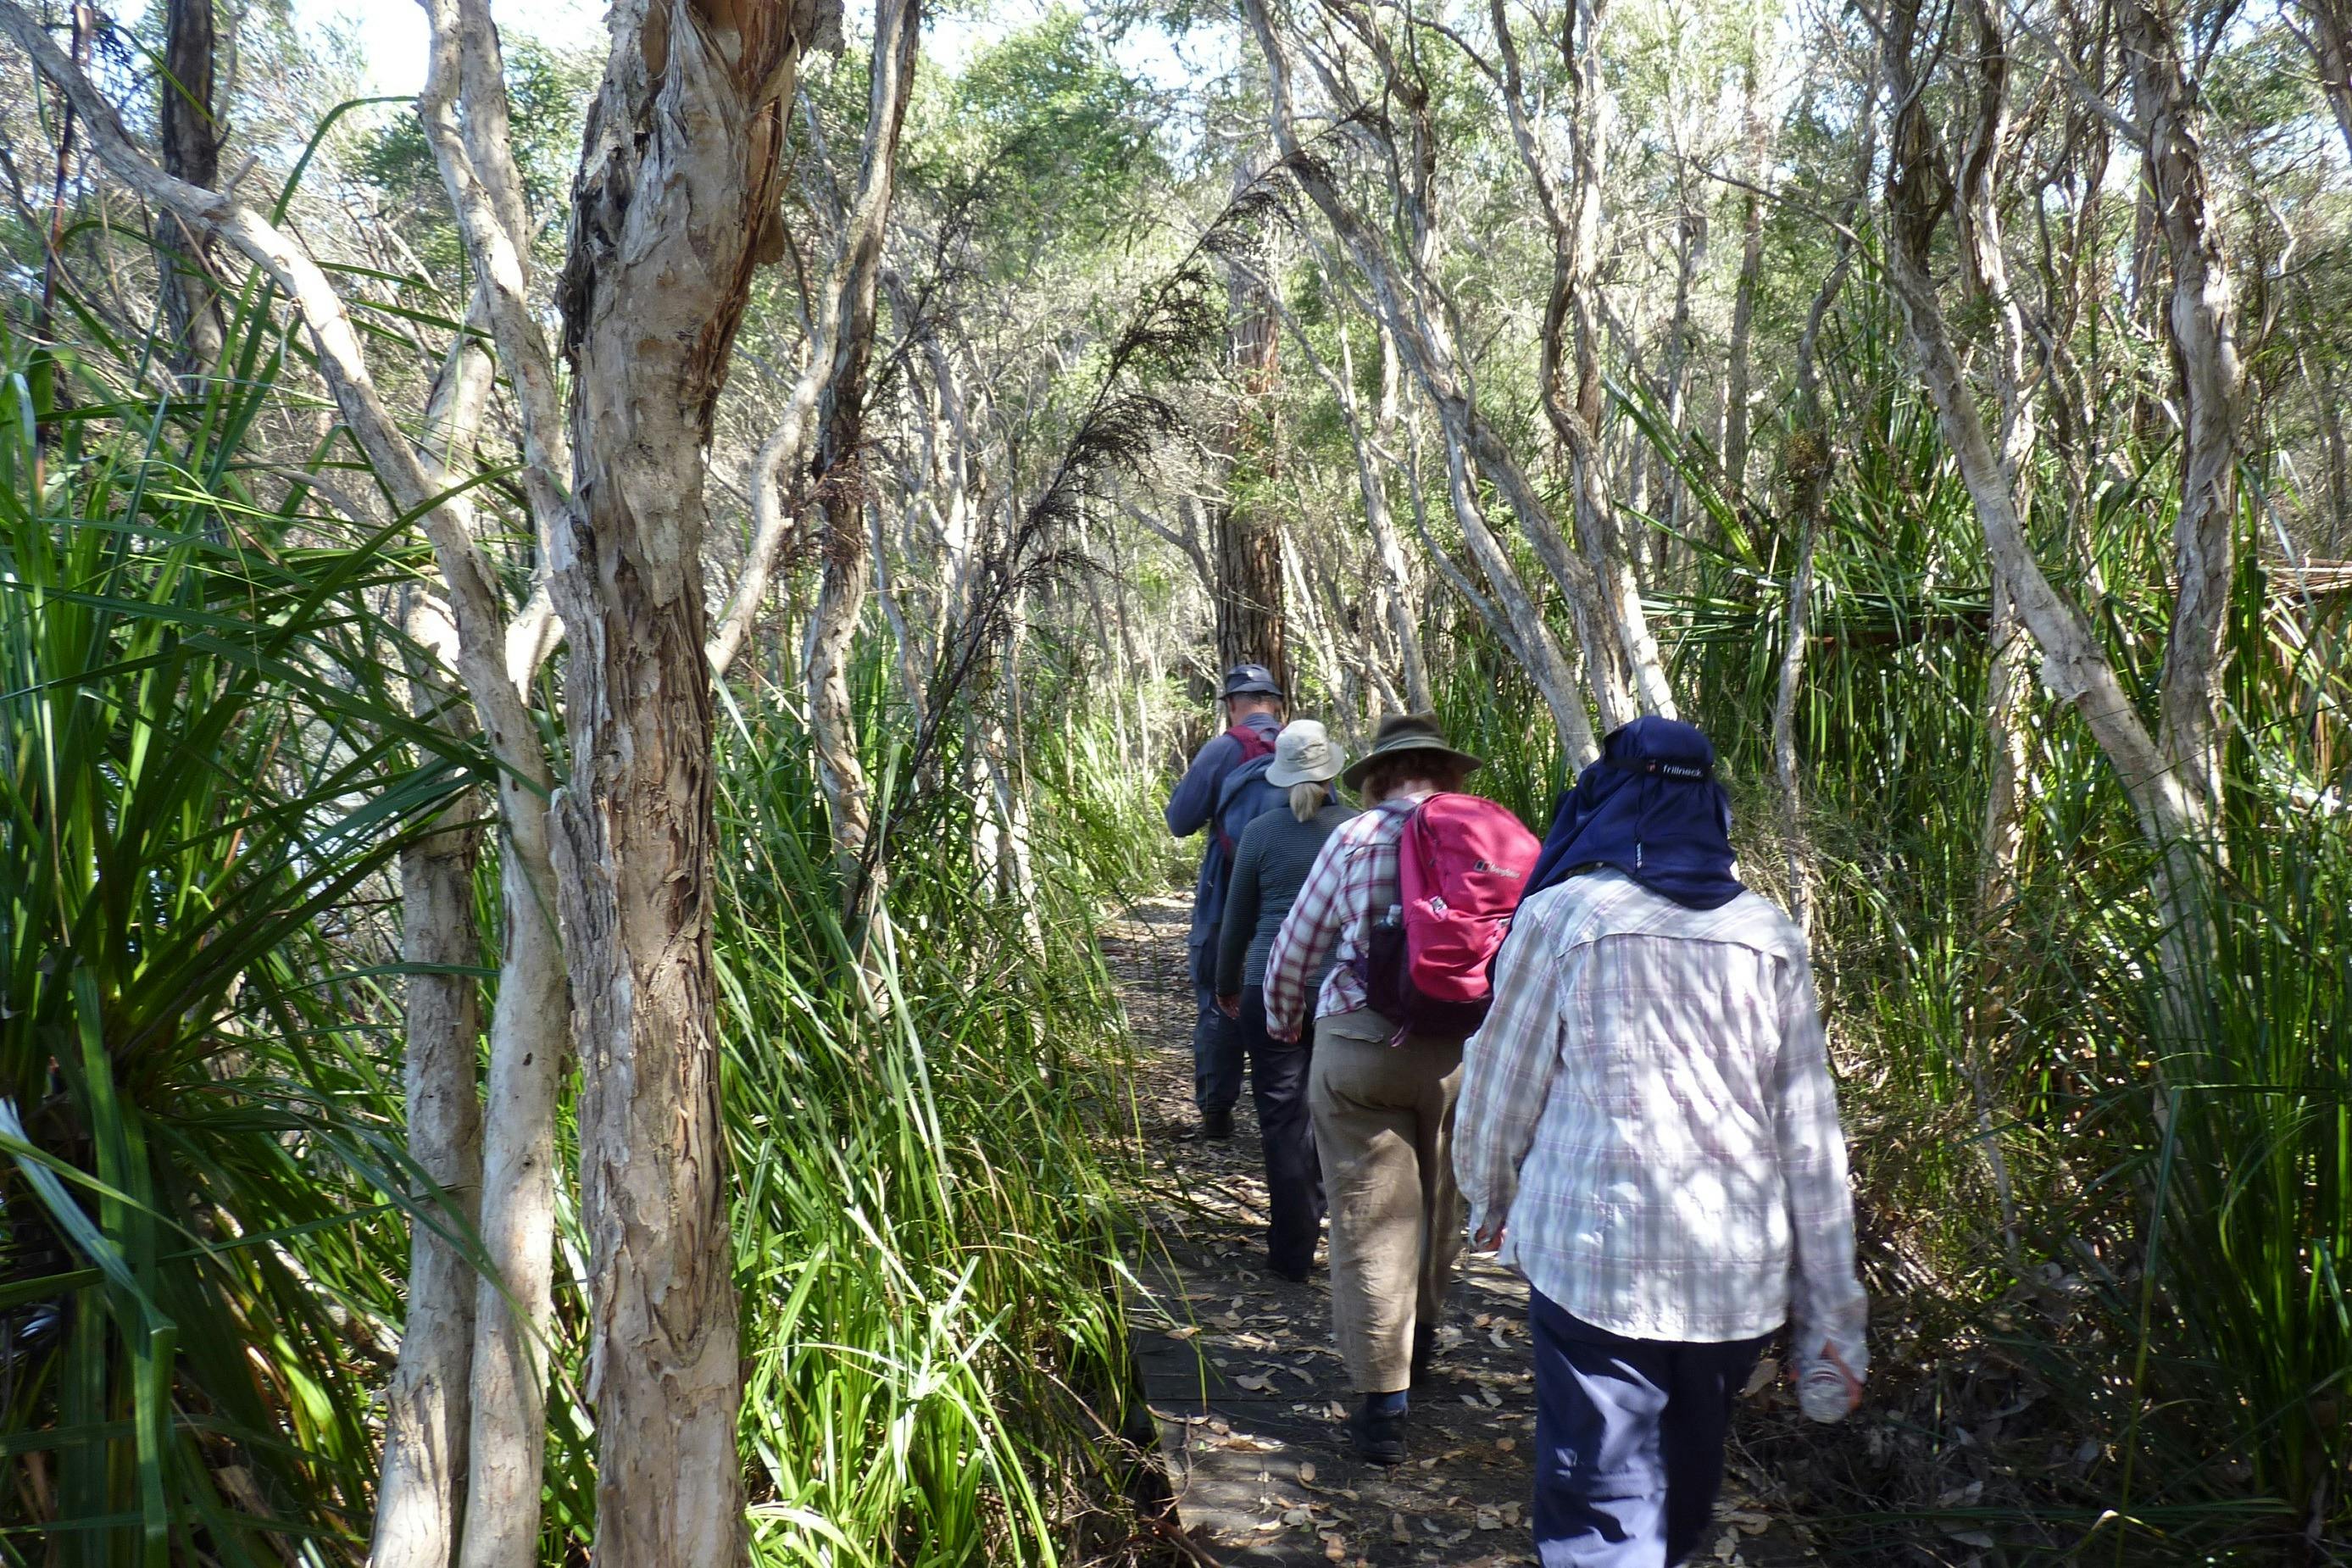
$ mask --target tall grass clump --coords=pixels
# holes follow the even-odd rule
[[[1051,804],[1035,824],[1042,867],[1055,886],[1056,907],[1092,909],[1109,900],[1126,902],[1190,883],[1189,858],[1197,858],[1197,846],[1173,838],[1165,829],[1162,809],[1170,780],[1177,774],[1138,766],[1114,726],[1089,713],[1060,723],[1034,741],[1028,773],[1037,798]],[[1180,770],[1185,759],[1171,756],[1166,766]]]
[[[1116,1263],[1128,1226],[1113,1175],[1133,1125],[1117,1078],[1117,1007],[1091,944],[1087,880],[1040,878],[1036,907],[1024,907],[974,848],[990,841],[987,799],[960,789],[924,794],[900,817],[888,859],[888,931],[863,949],[845,927],[803,724],[793,714],[764,705],[734,710],[721,722],[719,808],[722,850],[717,945],[726,1056],[725,1107],[740,1186],[735,1225],[751,1369],[743,1441],[757,1472],[753,1531],[762,1562],[851,1566],[1061,1563],[1104,1531],[1123,1539],[1113,1465],[1132,1408]],[[891,765],[904,752],[877,739],[877,788],[896,799],[916,784]],[[887,738],[894,721],[869,700],[867,735]]]
[[[415,563],[303,511],[305,487],[246,472],[237,451],[283,347],[246,316],[231,352],[242,368],[191,406],[126,391],[55,355],[34,375],[13,343],[0,386],[0,1429],[9,1459],[0,1561],[72,1565],[316,1562],[341,1558],[367,1528],[375,1439],[366,1412],[394,1345],[406,1233],[383,1195],[413,1188],[398,1139],[399,1085],[384,1036],[397,1019],[378,990],[390,940],[369,925],[394,856],[464,783],[470,759],[423,752],[384,684],[400,656],[372,608]]]

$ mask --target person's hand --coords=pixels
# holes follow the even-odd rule
[[[1300,1037],[1300,1030],[1295,1026],[1286,1032],[1269,1025],[1266,1031],[1269,1038],[1278,1043],[1296,1046]]]
[[[1504,1238],[1507,1223],[1505,1219],[1497,1219],[1485,1229],[1475,1232],[1472,1238],[1476,1249],[1486,1251],[1498,1251]]]
[[[1238,1020],[1241,1009],[1241,997],[1237,994],[1226,995],[1221,994],[1216,999],[1217,1005],[1222,1013],[1230,1019]]]
[[[1859,1406],[1863,1396],[1863,1383],[1853,1372],[1832,1342],[1825,1339],[1822,1348],[1822,1358],[1835,1368],[1844,1382],[1846,1392],[1846,1413],[1850,1414]],[[1790,1369],[1791,1386],[1795,1385],[1801,1374],[1801,1358],[1791,1356]]]

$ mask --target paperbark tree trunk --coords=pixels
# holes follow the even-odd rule
[[[1979,7],[1973,63],[1977,109],[1960,151],[1952,199],[1960,254],[1962,296],[1993,328],[1990,363],[1999,413],[1999,462],[2014,507],[2022,517],[2031,511],[2040,419],[2033,335],[2011,281],[2000,218],[2002,183],[2009,178],[2015,153],[2007,46],[1989,11]],[[2030,679],[2025,638],[2010,580],[1997,564],[1993,569],[1984,719],[1990,762],[1979,849],[1979,911],[1986,916],[2005,906],[2013,889],[2021,850]],[[1978,1026],[1979,1041],[1989,1039],[2009,969],[1997,940],[1990,942]],[[1990,1104],[1978,1067],[1979,1107]]]
[[[454,803],[442,828],[402,855],[403,961],[415,969],[406,981],[404,1087],[409,1153],[446,1195],[444,1227],[466,1231],[478,1225],[483,1148],[477,1064],[481,1029],[479,986],[469,971],[482,962],[482,941],[475,913],[474,879],[484,821],[478,795],[469,789]],[[410,1271],[398,1365],[385,1395],[384,1433],[369,1568],[449,1568],[457,1549],[467,1489],[477,1282],[471,1260],[431,1225],[412,1221]],[[473,454],[495,369],[474,338],[461,334],[453,343],[428,402],[421,461],[441,489]],[[402,626],[420,651],[410,656],[411,706],[419,721],[456,741],[476,733],[475,717],[447,673],[457,661],[456,628],[446,605],[418,586],[402,595]],[[470,496],[447,503],[470,525]],[[468,330],[480,319],[478,295]]]
[[[552,1320],[552,1257],[555,1215],[554,1121],[571,1041],[546,792],[517,793],[502,811],[500,986],[491,1022],[479,1232],[488,1269],[477,1283],[470,1371],[468,1471],[463,1489],[459,1568],[525,1568],[537,1560],[545,1448],[546,1340]],[[517,396],[525,459],[522,487],[541,546],[530,598],[506,632],[509,679],[526,689],[558,631],[547,584],[547,550],[565,514],[570,459],[549,353],[530,301],[530,227],[510,146],[502,53],[486,0],[425,0],[431,43],[427,82],[417,108],[478,281],[478,299]]]
[[[2166,321],[2178,382],[2183,443],[2173,535],[2176,600],[2159,689],[2159,749],[2201,798],[2208,816],[2219,811],[2222,786],[2221,686],[2226,668],[2224,637],[2234,568],[2238,467],[2244,414],[2245,369],[2239,347],[2236,295],[2210,194],[2197,86],[2189,79],[2168,0],[2124,0],[2119,17],[2124,56],[2146,142],[2145,166],[2173,276]]]
[[[810,449],[828,429],[824,403],[846,354],[862,366],[869,354],[884,240],[895,180],[896,151],[909,93],[921,16],[916,4],[890,5],[877,8],[874,65],[857,189],[847,208],[829,283],[814,308],[808,362],[787,398],[784,412],[758,454],[751,477],[754,535],[709,651],[715,677],[723,677],[742,646],[776,567],[791,548],[798,508],[805,499],[786,492],[824,464]],[[860,299],[864,299],[864,342],[849,343]],[[935,371],[941,362],[934,344]]]
[[[829,318],[835,326],[829,369],[816,404],[818,437],[814,473],[824,517],[822,582],[814,620],[807,680],[812,736],[848,916],[854,924],[862,910],[879,907],[868,880],[878,874],[869,845],[874,829],[870,787],[860,758],[848,678],[856,635],[867,595],[873,566],[864,516],[868,487],[862,451],[867,372],[877,313],[879,264],[894,182],[896,153],[912,83],[920,22],[919,0],[882,0],[877,7],[867,126],[857,196],[849,219]]]
[[[2029,639],[2007,580],[1995,574],[1989,623],[1990,654],[1986,679],[1985,721],[1989,756],[1987,795],[1980,837],[1976,897],[1979,918],[1989,923],[1998,921],[2015,896],[2018,863],[2023,847],[2023,793],[2030,759],[2030,737],[2025,721],[2031,689]],[[2000,988],[1989,983],[1989,993]]]
[[[1601,205],[1609,123],[1613,109],[1601,68],[1607,0],[1575,0],[1561,59],[1570,81],[1570,222],[1556,231],[1555,297],[1544,319],[1549,375],[1541,375],[1547,410],[1566,447],[1575,487],[1579,539],[1601,589],[1604,614],[1616,642],[1616,658],[1641,712],[1677,717],[1677,709],[1643,606],[1630,546],[1609,489],[1606,458],[1600,440],[1604,397],[1599,354],[1601,332],[1596,297]],[[1577,381],[1572,405],[1560,383],[1559,339],[1563,327],[1571,327]]]
[[[538,794],[508,802],[502,815],[500,898],[504,948],[490,1032],[479,1231],[488,1270],[477,1283],[461,1568],[526,1568],[537,1561],[545,1450],[546,1339],[553,1319],[552,1274],[556,1187],[554,1139],[557,1105],[571,1044],[564,955],[555,916],[559,892],[551,851],[547,798]]]
[[[1814,868],[1796,739],[1796,714],[1809,648],[1816,556],[1823,505],[1835,467],[1835,439],[1822,405],[1818,374],[1820,341],[1830,314],[1851,271],[1854,242],[1853,222],[1866,195],[1877,149],[1875,103],[1866,100],[1857,131],[1853,189],[1843,204],[1834,262],[1815,293],[1797,349],[1794,381],[1795,412],[1784,462],[1799,531],[1798,552],[1789,591],[1783,645],[1772,718],[1773,753],[1780,797],[1782,833],[1792,915],[1809,934],[1813,912]]]
[[[456,1547],[467,1467],[475,1272],[462,1252],[425,1223],[414,1223],[400,1360],[385,1394],[384,1436],[371,1568],[447,1568]],[[446,1196],[443,1223],[461,1234],[475,1223],[480,1184],[480,1114],[475,1068],[480,1022],[478,984],[470,973],[411,973],[406,983],[404,1079],[409,1155]],[[472,905],[480,827],[478,805],[468,790],[436,832],[402,853],[404,963],[464,971],[480,963],[482,952]]]
[[[483,820],[478,794],[462,792],[436,830],[402,853],[403,962],[413,969],[405,983],[403,1072],[408,1153],[443,1194],[444,1226],[461,1233],[476,1224],[483,1155],[476,1061],[481,1026],[478,984],[468,971],[481,963],[482,943],[475,916],[474,880]],[[385,1394],[384,1432],[369,1568],[449,1568],[457,1544],[467,1473],[476,1279],[465,1254],[428,1224],[412,1221],[410,1267],[398,1363]],[[433,664],[411,668],[412,703],[421,721],[459,735],[473,728],[462,697]],[[410,637],[427,648],[443,648],[455,637],[445,609],[411,588],[403,615]],[[486,388],[489,369],[484,358],[478,377]]]
[[[221,132],[215,116],[215,35],[213,0],[168,0],[165,22],[164,75],[159,84],[158,132],[165,173],[189,184],[208,190],[217,186]],[[160,270],[159,287],[171,340],[167,356],[173,372],[184,380],[209,374],[222,353],[225,329],[212,272],[215,246],[210,237],[167,215],[162,224],[171,242]]]
[[[1335,710],[1333,721],[1345,730],[1349,722],[1337,715],[1352,699],[1352,675],[1342,657],[1311,584],[1307,584],[1288,529],[1276,521],[1275,547],[1284,579],[1286,610],[1297,617],[1306,648],[1311,656],[1327,698],[1327,706]]]
[[[1687,436],[1688,404],[1685,383],[1692,347],[1692,291],[1705,258],[1709,233],[1705,205],[1690,191],[1687,169],[1677,172],[1678,210],[1675,229],[1675,287],[1667,333],[1664,406],[1667,427],[1678,439]],[[1662,500],[1670,530],[1678,531],[1687,526],[1688,488],[1662,451],[1656,461],[1654,494]]]
[[[1449,497],[1466,544],[1488,582],[1503,615],[1497,628],[1517,653],[1550,711],[1571,768],[1580,770],[1600,756],[1600,747],[1587,718],[1572,669],[1559,650],[1539,610],[1524,587],[1500,543],[1487,527],[1468,478],[1463,448],[1449,437],[1447,446]]]
[[[1336,369],[1320,355],[1295,315],[1270,291],[1268,298],[1297,349],[1331,394],[1348,428],[1358,479],[1358,489],[1380,574],[1377,589],[1379,616],[1394,640],[1403,688],[1399,695],[1408,711],[1429,711],[1433,706],[1420,637],[1410,569],[1389,503],[1385,477],[1398,463],[1395,437],[1400,404],[1402,368],[1391,333],[1376,315],[1375,325],[1381,346],[1381,380],[1378,404],[1368,420],[1356,389],[1351,340],[1343,321],[1339,328],[1339,364]],[[1335,289],[1342,286],[1326,266],[1327,283]],[[1377,682],[1384,691],[1393,685],[1383,677]]]
[[[1752,36],[1743,78],[1744,115],[1748,140],[1748,186],[1742,196],[1742,249],[1729,336],[1726,389],[1726,419],[1722,465],[1729,499],[1737,506],[1744,500],[1749,450],[1750,348],[1763,257],[1764,224],[1762,187],[1769,174],[1771,142],[1770,121],[1760,112],[1758,60],[1762,40]]]
[[[2308,353],[2297,349],[2298,371],[2312,404],[2315,422],[2321,437],[2324,504],[2312,543],[2316,555],[2332,558],[2340,554],[2352,536],[2352,443],[2347,443],[2343,410],[2344,401],[2333,367],[2315,372]]]
[[[556,810],[561,900],[581,1058],[581,1218],[590,1244],[589,1390],[599,1428],[595,1560],[601,1568],[706,1568],[741,1562],[747,1547],[737,1431],[741,1389],[712,973],[712,704],[701,570],[706,447],[755,266],[782,253],[778,168],[798,66],[806,49],[838,29],[839,10],[807,0],[618,0],[609,14],[612,52],[588,113],[560,295],[572,378],[573,510],[554,542],[554,596],[570,640],[565,711],[574,768]]]
[[[1570,0],[1560,41],[1560,62],[1569,85],[1567,185],[1563,188],[1538,142],[1517,46],[1502,0],[1493,2],[1499,64],[1478,61],[1503,99],[1516,152],[1538,197],[1553,245],[1554,277],[1542,323],[1538,378],[1543,407],[1568,464],[1575,501],[1578,539],[1591,585],[1593,629],[1579,631],[1605,730],[1612,729],[1644,711],[1675,717],[1676,709],[1646,616],[1610,488],[1607,455],[1600,437],[1603,394],[1600,366],[1601,308],[1592,277],[1597,267],[1609,101],[1601,72],[1600,36],[1606,17],[1606,0]]]
[[[1412,711],[1432,711],[1434,703],[1418,626],[1418,607],[1411,571],[1389,509],[1385,486],[1385,468],[1393,465],[1400,398],[1401,366],[1392,338],[1382,329],[1379,333],[1381,354],[1381,394],[1369,442],[1355,441],[1360,489],[1364,495],[1368,520],[1386,585],[1388,611],[1401,656],[1404,700]],[[1361,437],[1360,412],[1350,407],[1350,430]],[[1382,460],[1377,468],[1369,460],[1377,454]]]
[[[1995,570],[2006,582],[2020,619],[2042,654],[2043,684],[2076,709],[2117,773],[2148,844],[2158,852],[2157,889],[2167,929],[2164,951],[2171,1027],[2184,1026],[2207,937],[2201,875],[2218,818],[2220,638],[2230,578],[2233,467],[2242,372],[2237,361],[2231,289],[2209,210],[2189,88],[2167,18],[2136,3],[2122,29],[2147,141],[2148,177],[2176,279],[2168,321],[2181,369],[2185,447],[2176,552],[2178,598],[2159,695],[2160,731],[2152,733],[2084,613],[2050,584],[2024,532],[2016,430],[2030,427],[2030,410],[2004,364],[1999,368],[2005,441],[1996,449],[1962,370],[1928,265],[1937,221],[1957,200],[1963,249],[1999,318],[2005,296],[1988,181],[1968,172],[1956,183],[1920,94],[1913,54],[1937,47],[1919,38],[1916,0],[1889,7],[1882,53],[1885,89],[1895,111],[1888,176],[1886,268],[1943,433],[1972,499]],[[1980,98],[1969,163],[1992,153],[1986,132],[2005,120],[2006,55],[1997,17],[1982,3],[1972,7]]]
[[[521,479],[538,546],[530,595],[506,632],[509,676],[525,688],[561,637],[548,587],[550,541],[565,515],[571,460],[552,363],[532,302],[530,280],[532,234],[520,174],[512,154],[502,50],[488,0],[425,0],[431,42],[427,81],[417,108],[477,279],[499,354],[516,396],[525,462]]]

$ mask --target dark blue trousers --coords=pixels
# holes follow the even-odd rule
[[[1267,1033],[1263,986],[1248,985],[1242,993],[1239,1029],[1248,1061],[1251,1088],[1260,1127],[1269,1200],[1268,1258],[1272,1268],[1287,1276],[1304,1275],[1311,1267],[1325,1209],[1322,1178],[1307,1099],[1313,1045],[1311,1025],[1297,1043],[1275,1041]]]
[[[1205,1114],[1231,1110],[1237,1103],[1242,1090],[1244,1058],[1240,1025],[1218,1007],[1213,984],[1214,942],[1193,944],[1188,953],[1198,1010],[1192,1037],[1196,1108]]]
[[[1721,1483],[1725,1438],[1734,1402],[1769,1337],[1720,1343],[1638,1340],[1618,1336],[1576,1318],[1540,1293],[1530,1291],[1538,1405],[1533,1520],[1537,1553],[1542,1568],[1668,1568],[1685,1562],[1700,1542]]]

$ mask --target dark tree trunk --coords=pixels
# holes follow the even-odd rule
[[[1212,521],[1216,647],[1220,671],[1244,662],[1265,664],[1287,691],[1290,683],[1286,658],[1281,531],[1264,500],[1250,493],[1274,478],[1276,464],[1270,395],[1278,379],[1277,315],[1259,283],[1236,278],[1232,289],[1231,360],[1238,407],[1221,444],[1226,461],[1225,499],[1214,508]]]
[[[159,132],[164,169],[173,177],[205,189],[216,188],[222,136],[214,114],[215,37],[213,0],[169,0],[166,18],[165,74],[160,84]],[[171,335],[168,362],[183,378],[208,374],[221,353],[224,332],[217,294],[212,283],[214,245],[166,214],[160,220],[164,243],[161,292]]]

